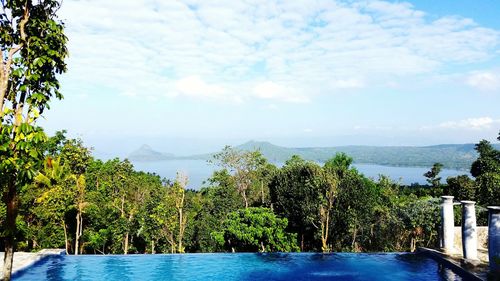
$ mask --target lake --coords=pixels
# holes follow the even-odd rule
[[[205,180],[209,178],[215,170],[219,169],[219,167],[209,164],[204,160],[170,160],[168,161],[140,162],[132,162],[136,170],[155,173],[165,178],[174,179],[177,172],[181,172],[185,174],[189,177],[188,187],[192,189],[199,190]],[[371,164],[354,164],[353,166],[366,176],[377,180],[380,174],[388,176],[394,180],[408,185],[412,183],[426,184],[426,178],[422,175],[431,168],[415,167],[396,167]],[[443,169],[440,174],[444,182],[447,177],[464,174],[471,175],[466,171],[461,171],[449,169]]]

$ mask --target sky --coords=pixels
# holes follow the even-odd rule
[[[68,72],[60,77],[64,101],[53,101],[40,123],[50,133],[66,128],[70,137],[80,137],[102,157],[124,156],[141,145],[148,144],[157,150],[181,155],[213,151],[226,144],[235,145],[250,140],[269,141],[279,145],[298,147],[346,145],[427,145],[446,143],[474,143],[482,139],[495,140],[500,129],[500,5],[496,0],[389,1],[277,0],[233,1],[87,0],[63,1],[58,17],[64,21],[69,42]]]

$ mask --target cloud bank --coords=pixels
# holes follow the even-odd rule
[[[352,2],[323,0],[291,1],[204,1],[199,0],[171,1],[148,0],[144,1],[123,0],[118,3],[111,0],[77,0],[65,2],[61,10],[61,18],[66,22],[70,53],[70,72],[65,79],[65,84],[83,90],[88,86],[103,87],[130,97],[207,99],[240,102],[252,100],[299,103],[309,102],[317,95],[360,89],[415,75],[432,75],[447,66],[459,66],[486,61],[499,55],[500,31],[482,27],[470,19],[453,16],[432,18],[405,2],[365,1]],[[485,73],[475,73],[466,81],[468,85],[482,89],[499,88],[499,78]]]

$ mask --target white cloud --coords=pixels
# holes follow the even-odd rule
[[[470,86],[478,89],[484,91],[492,91],[499,90],[500,88],[500,74],[498,74],[491,72],[474,72],[466,79],[465,83]]]
[[[347,89],[356,89],[415,74],[430,75],[446,66],[482,62],[499,55],[500,31],[481,27],[471,19],[456,17],[431,18],[408,3],[394,3],[383,1],[363,1],[353,2],[320,0],[276,1],[203,1],[199,0],[169,1],[150,0],[146,1],[123,0],[118,3],[112,0],[64,1],[60,14],[66,24],[70,50],[69,73],[65,75],[65,84],[88,85],[110,88],[120,93],[133,92],[143,96],[170,97],[189,96],[193,98],[227,99],[243,101],[252,97],[291,102],[305,102],[313,99],[312,95]],[[486,75],[470,81],[471,86],[492,87]],[[321,84],[320,91],[299,91],[295,89],[319,88]]]
[[[309,98],[307,96],[299,94],[295,89],[278,84],[271,81],[265,81],[267,82],[258,83],[254,88],[253,93],[255,97],[262,99],[278,100],[287,102],[296,103],[304,103],[309,102]]]
[[[202,80],[199,76],[188,76],[176,82],[176,90],[181,94],[193,97],[204,97],[220,99],[226,96],[226,90],[221,86],[208,84]]]
[[[344,89],[350,89],[363,88],[364,86],[364,82],[360,80],[356,79],[346,79],[344,80],[337,80],[332,83],[333,88]]]
[[[489,117],[479,117],[477,118],[471,118],[455,121],[449,121],[443,122],[435,126],[426,126],[421,128],[425,130],[428,129],[460,129],[477,130],[481,130],[490,129],[495,126],[500,124],[500,119],[496,119]]]
[[[121,95],[128,97],[136,97],[139,95],[135,92],[129,91],[124,91],[126,92],[122,92]]]

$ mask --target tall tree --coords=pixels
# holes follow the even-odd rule
[[[136,216],[149,195],[149,190],[147,189],[147,185],[142,184],[142,178],[147,174],[139,172],[135,172],[131,163],[127,160],[126,160],[118,164],[113,184],[113,199],[112,206],[119,211],[119,217],[118,221],[121,227],[120,231],[118,231],[122,236],[122,245],[124,254],[128,254],[129,250],[129,245],[132,228]]]
[[[22,187],[31,182],[43,159],[39,147],[46,137],[42,130],[35,126],[35,121],[48,105],[52,97],[62,98],[59,88],[59,83],[56,75],[66,71],[66,65],[64,61],[67,55],[66,43],[67,39],[63,31],[63,24],[57,20],[56,12],[61,4],[55,0],[27,1],[1,0],[2,10],[0,14],[0,45],[2,62],[0,67],[0,175],[5,181],[1,184],[4,191],[3,199],[7,207],[5,229],[4,280],[10,280],[11,276],[13,254],[15,247],[16,219],[18,212],[18,192]]]
[[[177,210],[178,214],[178,235],[177,240],[178,250],[177,248],[178,253],[184,253],[183,241],[184,233],[186,228],[187,222],[187,217],[184,213],[185,197],[185,190],[187,186],[188,182],[188,177],[181,173],[177,173],[176,180],[172,188],[172,196],[174,196],[175,206]]]
[[[326,188],[324,192],[322,203],[320,206],[320,228],[321,232],[322,252],[329,252],[330,248],[328,245],[328,241],[330,230],[330,221],[331,213],[333,209],[339,181],[335,176],[325,175],[326,179]]]
[[[353,158],[344,153],[340,152],[341,153],[336,153],[334,157],[325,162],[324,168],[330,173],[335,175],[339,178],[343,178],[351,168],[351,166],[353,162]]]
[[[446,181],[447,181],[447,185],[445,188],[444,193],[454,196],[458,200],[474,200],[476,197],[476,185],[474,181],[467,175],[461,175],[454,177],[448,177]]]
[[[214,155],[213,160],[210,160],[211,163],[214,163],[232,172],[235,179],[235,183],[238,191],[242,197],[246,208],[249,206],[248,191],[254,181],[255,181],[258,168],[264,165],[266,162],[260,151],[241,151],[230,146],[226,146],[221,152]]]
[[[48,157],[45,162],[43,170],[34,178],[36,185],[41,189],[39,195],[36,199],[36,204],[40,206],[38,209],[38,215],[53,220],[57,223],[60,223],[64,231],[65,249],[68,254],[69,252],[68,231],[65,216],[71,206],[72,196],[70,186],[74,184],[74,177],[67,166],[61,164],[61,160],[59,157],[55,159]]]
[[[294,161],[290,161],[276,173],[269,184],[274,211],[280,216],[287,218],[289,223],[288,227],[289,231],[298,233],[300,241],[300,247],[302,251],[305,249],[315,249],[317,244],[315,240],[319,231],[324,230],[320,235],[325,242],[328,237],[326,230],[326,224],[330,221],[325,217],[330,212],[335,192],[336,186],[333,181],[328,180],[327,176],[323,169],[315,163],[306,161],[300,161],[296,158]]]
[[[74,207],[77,211],[76,218],[75,245],[75,255],[78,255],[80,246],[80,239],[83,234],[83,212],[88,204],[86,201],[86,191],[85,172],[91,160],[91,150],[83,145],[82,139],[70,139],[65,141],[60,153],[62,162],[72,171],[74,179],[74,186],[72,186]],[[56,138],[61,137],[56,134]]]
[[[432,187],[436,188],[440,187],[441,176],[440,178],[439,175],[442,169],[443,165],[440,163],[435,163],[432,167],[428,172],[424,173],[424,175],[427,179],[427,181]]]
[[[223,250],[220,244],[215,243],[216,241],[212,238],[212,233],[220,230],[220,224],[227,218],[228,214],[244,207],[241,197],[235,188],[234,179],[224,168],[223,170],[214,172],[211,178],[208,179],[209,187],[204,188],[199,192],[202,198],[200,211],[195,218],[193,236],[193,245],[196,251],[211,252]]]
[[[477,188],[477,200],[482,205],[496,205],[500,204],[500,151],[495,149],[489,141],[483,140],[476,144],[475,150],[480,154],[477,159],[471,166],[471,175],[476,178]]]

